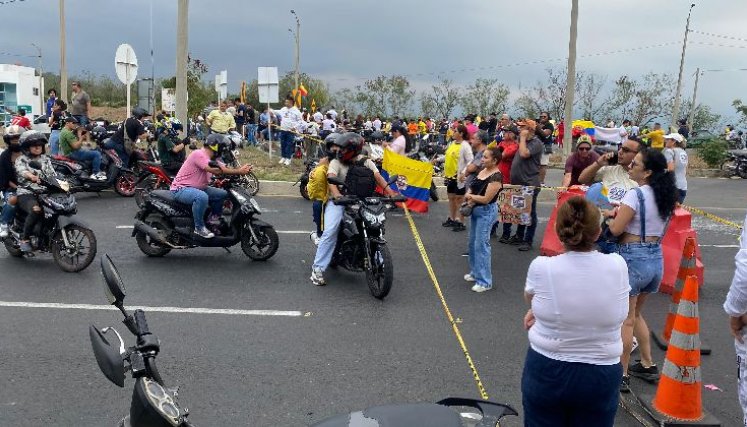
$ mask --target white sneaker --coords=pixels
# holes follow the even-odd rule
[[[492,289],[492,286],[488,287],[478,284],[476,284],[470,289],[474,292],[480,293],[488,291]]]
[[[468,282],[474,282],[477,280],[469,273],[464,275],[464,280]]]
[[[317,286],[322,286],[326,285],[326,283],[323,276],[323,272],[321,270],[312,268],[312,273],[310,279],[313,284]]]
[[[9,226],[6,224],[0,224],[0,239],[5,238],[8,236],[9,232]]]
[[[93,179],[101,181],[106,180],[106,174],[102,172],[101,172],[94,174],[92,177]]]
[[[286,159],[281,157],[278,163],[279,164],[284,164],[285,160]]]
[[[285,164],[286,166],[290,166],[291,164],[291,160],[289,157],[287,160],[286,158]]]
[[[318,236],[316,231],[312,231],[314,232],[311,232],[309,237],[310,237],[311,242],[316,246],[318,246],[321,238]]]
[[[209,239],[214,237],[214,234],[207,229],[206,227],[201,227],[203,228],[195,228],[194,233],[195,234],[203,238]]]

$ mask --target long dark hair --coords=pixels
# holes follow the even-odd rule
[[[677,200],[677,191],[674,178],[673,173],[667,170],[667,162],[665,157],[660,151],[651,149],[641,151],[644,169],[652,173],[648,179],[648,185],[652,188],[659,215],[663,221],[670,217],[675,208]]]

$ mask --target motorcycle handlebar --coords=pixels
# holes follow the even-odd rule
[[[146,335],[150,334],[147,322],[145,317],[145,313],[141,310],[136,310],[134,313],[134,318],[137,329],[139,335]]]

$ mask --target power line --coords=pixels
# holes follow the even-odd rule
[[[26,0],[1,0],[0,3],[0,5],[5,5],[18,2],[22,2]]]
[[[695,30],[690,30],[690,32],[707,36],[720,38],[747,42],[747,39],[730,36],[711,33]]]
[[[731,48],[738,48],[742,49],[747,48],[747,46],[733,45],[727,45],[715,43],[701,42],[691,42],[689,43],[694,44],[706,46],[724,47]]]

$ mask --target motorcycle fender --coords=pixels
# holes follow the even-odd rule
[[[264,221],[256,219],[254,219],[250,221],[250,224],[256,227],[262,228],[267,227],[274,228],[272,225]]]
[[[76,225],[86,229],[91,230],[91,227],[87,223],[80,219],[76,216],[59,216],[57,220],[59,228],[63,229],[71,225]]]

